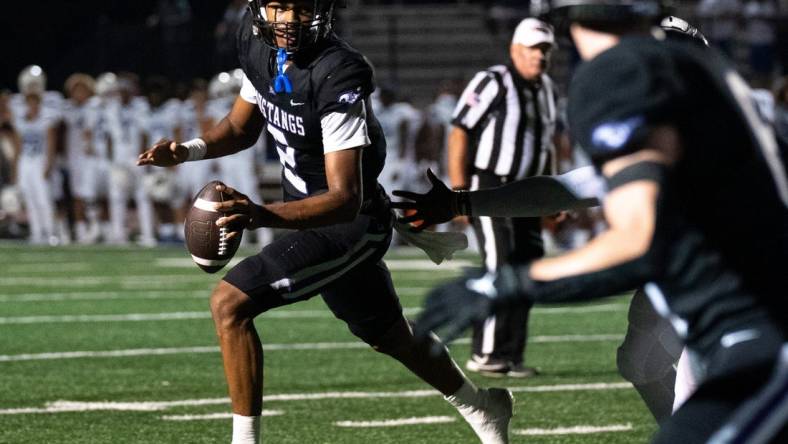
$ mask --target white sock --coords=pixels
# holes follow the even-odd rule
[[[443,397],[451,404],[457,408],[467,406],[471,406],[478,407],[479,401],[479,390],[471,381],[464,377],[464,384],[452,395]]]
[[[258,444],[260,436],[260,416],[253,416],[251,417],[233,414],[233,431],[231,444]]]

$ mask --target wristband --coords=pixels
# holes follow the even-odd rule
[[[196,161],[202,160],[206,156],[207,150],[207,144],[202,138],[196,138],[189,141],[183,143],[182,146],[186,147],[188,154],[185,162]]]
[[[452,210],[455,215],[467,216],[471,216],[471,208],[470,195],[468,191],[462,190],[453,191],[453,206]]]

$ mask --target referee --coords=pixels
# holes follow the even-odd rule
[[[511,62],[493,66],[476,74],[463,93],[454,112],[448,146],[448,167],[451,184],[454,189],[473,190],[496,187],[508,182],[532,176],[555,173],[552,139],[555,127],[556,109],[553,83],[546,73],[550,53],[555,46],[554,34],[551,25],[534,18],[526,18],[517,26],[510,47]],[[474,327],[472,345],[472,355],[466,365],[466,369],[491,376],[529,377],[536,371],[523,365],[530,306],[523,306],[508,312],[499,314]],[[493,272],[506,263],[526,263],[544,255],[540,218],[501,218],[479,217],[471,219],[487,270]]]

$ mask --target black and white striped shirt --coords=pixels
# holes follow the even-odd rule
[[[454,112],[452,124],[468,131],[471,136],[470,157],[473,172],[484,171],[503,177],[508,181],[538,175],[555,173],[554,161],[555,157],[552,137],[555,129],[556,111],[554,86],[550,78],[543,74],[539,82],[527,82],[518,75],[514,69],[505,65],[496,65],[476,74],[463,93]]]

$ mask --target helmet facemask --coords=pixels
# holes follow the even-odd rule
[[[265,0],[249,0],[249,6],[252,16],[254,33],[268,46],[274,49],[283,49],[289,54],[293,54],[302,49],[315,45],[330,34],[333,26],[335,1],[331,0],[293,1],[282,1],[276,2]],[[267,13],[266,6],[272,3],[278,3],[287,7],[292,6],[296,9],[293,13],[302,17],[291,20],[280,20],[276,16],[270,21]],[[278,42],[282,40],[286,41],[285,46],[280,46]]]

